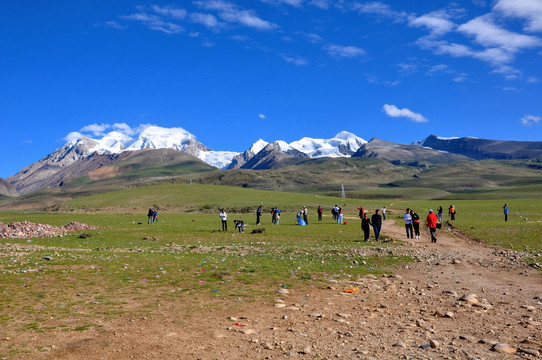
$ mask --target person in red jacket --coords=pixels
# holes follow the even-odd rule
[[[435,235],[436,231],[437,223],[438,220],[436,215],[434,214],[432,209],[430,209],[428,215],[426,219],[426,226],[429,228],[431,237],[431,242],[436,244],[437,240],[437,239]]]

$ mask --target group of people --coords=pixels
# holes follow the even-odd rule
[[[219,217],[221,218],[222,230],[223,231],[228,231],[227,217],[227,213],[224,208],[220,210]],[[243,220],[237,220],[238,219],[234,220],[234,222],[235,226],[234,231],[238,230],[240,232],[244,232],[244,228],[245,224]]]
[[[361,219],[361,227],[364,234],[364,241],[367,242],[369,241],[370,233],[370,229],[372,226],[374,233],[376,241],[379,241],[381,228],[382,228],[382,223],[383,217],[380,213],[380,209],[376,209],[373,215],[369,218],[368,214],[362,207],[358,207],[359,215]]]
[[[342,224],[344,223],[343,214],[343,210],[341,206],[335,205],[332,209],[331,211],[333,220],[337,222],[337,224]]]
[[[152,208],[149,208],[147,216],[148,216],[148,224],[153,224],[154,222],[158,222],[158,214],[157,210],[153,210]]]

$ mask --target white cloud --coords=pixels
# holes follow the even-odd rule
[[[537,47],[541,46],[542,42],[538,37],[520,34],[509,31],[496,25],[490,16],[481,16],[459,26],[457,30],[462,33],[474,36],[476,42],[486,47],[497,47],[512,53],[516,52],[522,49]]]
[[[428,121],[424,116],[418,113],[414,113],[414,112],[407,108],[400,109],[398,108],[394,105],[385,104],[383,107],[384,112],[389,116],[392,117],[405,117],[415,122],[422,123],[424,123]]]
[[[542,120],[541,116],[527,115],[521,119],[521,123],[525,126],[529,127],[535,125],[539,125]]]
[[[366,54],[366,51],[360,48],[353,46],[346,46],[331,44],[324,46],[327,51],[329,55],[337,57],[350,58],[362,56]]]
[[[111,128],[111,125],[107,124],[89,124],[91,125],[87,125],[80,129],[81,134],[82,133],[91,133],[94,135],[100,135],[104,133],[107,129]]]
[[[156,31],[160,31],[169,34],[176,34],[184,31],[183,27],[177,24],[165,21],[160,17],[156,15],[152,14],[148,14],[144,12],[132,14],[131,15],[121,16],[121,19],[136,21],[138,21],[142,23],[149,28]]]
[[[106,25],[104,26],[110,27],[116,29],[125,29],[125,27],[120,24],[116,21],[108,21],[104,23]]]
[[[264,114],[260,114],[257,116],[261,119],[266,119],[266,116]]]
[[[186,9],[177,8],[170,6],[161,7],[157,5],[153,5],[151,8],[154,12],[165,16],[168,16],[179,19],[183,19],[186,17],[187,13]]]
[[[397,21],[403,21],[408,18],[408,14],[404,12],[399,12],[394,10],[387,4],[380,2],[371,2],[367,3],[354,3],[352,6],[352,10],[362,13],[381,16],[391,18]]]
[[[83,136],[81,133],[77,132],[70,132],[63,140],[67,142],[70,142],[74,140],[77,140],[83,137]]]
[[[498,0],[493,9],[499,12],[504,16],[519,18],[525,20],[527,23],[525,30],[534,32],[538,31],[542,31],[542,1],[538,0]]]
[[[304,0],[260,0],[263,2],[268,3],[274,5],[278,5],[285,4],[290,5],[296,7],[300,7],[302,4]]]
[[[211,14],[199,13],[190,13],[189,18],[192,22],[200,24],[210,29],[216,29],[224,26],[215,16]]]
[[[196,1],[193,3],[204,9],[217,11],[220,18],[230,23],[238,23],[244,26],[260,30],[270,30],[278,28],[278,26],[257,16],[253,10],[240,10],[235,4],[220,0],[211,0],[209,1]]]
[[[430,30],[431,36],[441,36],[452,31],[456,26],[456,24],[449,20],[450,15],[443,11],[435,11],[409,20],[409,25],[413,27],[424,27]]]
[[[311,0],[310,3],[312,5],[322,9],[328,9],[330,6],[330,1],[332,0]]]
[[[303,66],[308,65],[308,63],[306,59],[301,57],[294,57],[285,55],[281,55],[282,58],[288,63],[290,63],[299,66]]]

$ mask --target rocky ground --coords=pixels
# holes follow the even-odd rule
[[[73,222],[67,225],[61,227],[57,227],[45,224],[33,223],[27,221],[23,222],[14,222],[7,224],[0,223],[0,239],[5,238],[24,238],[22,239],[37,237],[49,237],[62,236],[69,232],[83,230],[96,229],[96,227],[76,222]]]
[[[523,254],[485,245],[470,239],[451,227],[438,232],[438,242],[431,245],[428,233],[423,233],[422,239],[406,239],[403,228],[389,220],[384,223],[384,233],[393,238],[406,240],[402,245],[392,250],[395,255],[412,255],[417,261],[405,265],[392,275],[329,282],[329,286],[277,289],[275,299],[246,304],[233,298],[231,306],[218,308],[210,312],[197,311],[199,304],[194,304],[194,314],[178,314],[177,307],[156,305],[152,316],[133,316],[102,322],[101,327],[75,333],[54,332],[26,334],[3,341],[52,344],[40,353],[20,354],[16,358],[72,359],[376,359],[532,359],[541,357],[542,345],[542,277],[536,265],[524,261],[531,254]]]

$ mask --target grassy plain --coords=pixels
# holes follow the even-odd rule
[[[456,226],[483,241],[519,250],[542,252],[542,224],[541,185],[479,189],[469,197],[468,192],[452,192],[437,188],[417,187],[372,187],[363,191],[349,192],[346,199],[315,194],[291,193],[212,185],[173,184],[139,187],[67,200],[41,210],[16,210],[0,212],[0,222],[27,221],[61,226],[76,221],[96,226],[98,230],[82,231],[93,236],[80,239],[80,232],[52,238],[2,239],[3,253],[0,257],[0,325],[14,327],[21,331],[80,331],[100,326],[101,321],[125,315],[133,316],[153,313],[157,306],[178,306],[180,313],[204,309],[224,308],[236,303],[272,298],[279,287],[327,286],[330,280],[389,272],[410,259],[393,254],[394,243],[367,244],[361,241],[357,205],[371,211],[386,205],[389,217],[400,222],[405,207],[413,208],[424,218],[429,208],[436,209],[440,204],[445,210],[453,202],[458,212]],[[344,207],[347,225],[336,225],[328,214],[335,203]],[[255,226],[255,210],[259,204],[265,205],[262,225],[266,230],[264,234],[251,234]],[[296,213],[303,205],[309,208],[309,226],[296,226]],[[221,232],[218,210],[223,207],[229,212],[229,232]],[[272,225],[269,210],[274,205],[283,209],[280,225]],[[159,208],[159,223],[147,224],[146,212],[149,207]],[[241,219],[248,223],[245,233],[233,232],[233,219]],[[505,202],[510,206],[509,222],[504,222],[502,207]],[[322,222],[316,221],[316,207],[323,206],[325,216]],[[10,355],[10,348],[0,348],[0,356]]]

